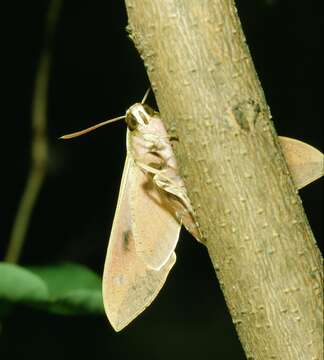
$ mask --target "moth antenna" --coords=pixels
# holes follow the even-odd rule
[[[83,130],[61,136],[60,139],[69,139],[77,137],[90,132],[98,128],[106,125],[110,123],[118,121],[125,118],[126,116],[124,115],[122,116],[121,116],[102,122],[90,127]]]
[[[141,102],[141,104],[144,104],[149,94],[151,89],[149,88],[148,87],[147,91],[146,91],[144,96]]]

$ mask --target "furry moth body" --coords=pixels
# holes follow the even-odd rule
[[[94,126],[85,130],[62,137],[65,138],[75,137],[113,121],[125,118],[127,125],[127,154],[122,177],[116,210],[109,241],[103,276],[103,302],[108,319],[116,331],[120,331],[150,305],[162,287],[176,259],[174,251],[179,237],[181,225],[185,226],[197,240],[201,238],[194,219],[193,211],[183,181],[179,175],[171,143],[159,114],[145,104],[146,94],[142,102],[134,104],[127,110],[126,115]],[[323,154],[314,148],[297,140],[284,137],[278,137],[297,189],[299,189],[323,175]]]

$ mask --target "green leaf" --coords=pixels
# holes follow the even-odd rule
[[[0,314],[3,307],[5,313],[12,303],[20,303],[30,305],[53,313],[64,314],[71,314],[104,313],[101,290],[101,280],[99,276],[89,269],[81,265],[70,263],[66,263],[54,266],[35,266],[26,268],[9,263],[0,262]]]
[[[32,303],[43,302],[48,300],[48,290],[46,285],[42,279],[28,270],[21,267],[17,265],[9,263],[0,262],[0,299],[11,302],[21,302]]]
[[[98,314],[104,313],[101,290],[94,290],[90,291],[86,289],[81,289],[72,291],[61,297],[56,300],[48,310],[54,313],[69,315],[70,314]]]
[[[87,268],[78,264],[66,263],[55,266],[37,267],[31,267],[29,268],[32,272],[40,277],[47,285],[51,302],[48,307],[48,310],[52,312],[64,314],[103,313],[103,305],[101,291],[101,280],[99,276]]]

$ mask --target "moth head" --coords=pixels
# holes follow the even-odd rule
[[[141,102],[142,103],[137,103],[132,106],[127,110],[125,115],[104,121],[100,123],[90,127],[83,130],[68,134],[60,137],[60,139],[69,139],[77,137],[92,131],[98,128],[106,125],[120,120],[125,119],[128,127],[130,131],[136,130],[140,127],[147,126],[149,123],[150,119],[154,114],[154,110],[144,103],[146,100],[151,89],[148,89],[145,94]]]
[[[135,103],[137,104],[132,105],[126,112],[125,120],[130,131],[134,131],[140,127],[144,127],[148,125],[152,116],[154,115],[154,110],[147,105],[145,104],[139,103]]]

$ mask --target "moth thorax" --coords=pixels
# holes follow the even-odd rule
[[[130,131],[132,131],[136,129],[140,126],[144,126],[148,125],[151,117],[154,113],[154,112],[148,105],[139,103],[136,103],[129,108],[126,113],[125,120]]]

